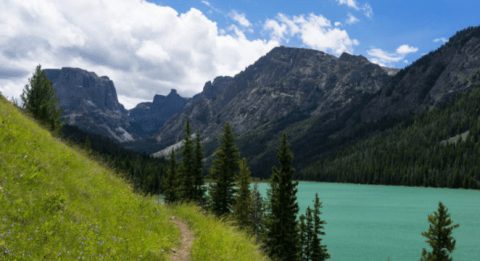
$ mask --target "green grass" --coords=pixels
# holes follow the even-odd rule
[[[92,159],[80,148],[56,138],[30,118],[26,116],[0,95],[0,260],[169,260],[172,247],[180,246],[180,233],[171,220],[172,214],[185,218],[193,229],[196,236],[193,248],[193,260],[232,260],[229,254],[233,254],[234,260],[258,260],[262,258],[252,240],[245,234],[213,218],[204,217],[195,207],[181,206],[177,209],[168,208],[160,204],[152,197],[135,194],[128,182],[102,164]]]
[[[175,206],[172,210],[173,214],[189,224],[195,237],[192,247],[192,260],[235,260],[242,261],[267,260],[267,258],[259,249],[253,237],[248,236],[242,231],[226,222],[221,221],[213,216],[209,215],[204,215],[202,209],[191,204],[181,204]]]

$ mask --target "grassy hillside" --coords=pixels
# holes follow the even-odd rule
[[[215,219],[203,216],[194,206],[184,206],[171,209],[156,203],[153,197],[146,197],[133,193],[130,185],[112,171],[101,164],[92,160],[80,149],[51,136],[49,132],[37,125],[34,121],[27,117],[0,95],[0,260],[56,260],[60,259],[101,260],[168,260],[171,248],[180,244],[180,232],[169,219],[173,214],[185,220],[194,228],[195,239],[193,249],[192,260],[264,260],[251,239]],[[212,231],[226,239],[209,242]],[[237,244],[243,247],[242,251],[233,249]],[[231,253],[230,257],[221,253]]]

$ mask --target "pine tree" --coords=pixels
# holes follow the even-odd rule
[[[203,169],[204,165],[203,160],[204,154],[203,154],[201,142],[200,138],[200,134],[197,130],[196,138],[195,151],[194,171],[193,175],[194,181],[194,187],[193,196],[194,200],[200,204],[200,205],[204,205],[205,203],[205,197],[204,180]]]
[[[306,210],[306,236],[304,248],[305,258],[305,260],[310,261],[312,257],[313,253],[313,246],[314,228],[314,224],[313,213],[309,205]]]
[[[432,247],[433,251],[428,253],[424,247],[422,253],[421,261],[451,261],[450,253],[455,249],[456,241],[451,235],[453,229],[459,227],[459,224],[452,225],[453,221],[450,219],[450,215],[445,207],[442,202],[439,202],[439,206],[437,212],[434,212],[434,215],[428,215],[428,222],[432,224],[430,224],[428,232],[422,232],[422,235],[429,239],[425,241]]]
[[[280,148],[277,148],[277,157],[280,164],[280,171],[276,167],[272,167],[272,175],[270,183],[271,188],[269,198],[270,202],[268,206],[268,212],[266,215],[266,221],[265,225],[266,229],[265,244],[267,252],[271,258],[283,260],[299,260],[300,248],[300,242],[298,232],[298,225],[296,219],[299,209],[296,196],[298,181],[293,182],[292,178],[295,170],[290,166],[293,158],[293,153],[288,149],[289,145],[286,137],[286,133],[283,133]]]
[[[300,259],[303,260],[307,260],[306,257],[307,236],[307,227],[305,223],[305,220],[306,218],[304,214],[301,214],[299,218],[299,228],[300,246]]]
[[[243,158],[240,163],[240,169],[239,174],[237,180],[237,188],[238,186],[237,194],[235,198],[234,213],[238,223],[241,228],[245,229],[249,229],[251,224],[250,221],[250,216],[252,212],[251,208],[252,206],[252,197],[250,189],[251,178],[249,169],[247,166],[247,162],[245,158]]]
[[[92,152],[91,146],[91,142],[89,136],[88,134],[85,140],[84,146],[84,150],[88,153],[86,154],[91,154]]]
[[[194,147],[193,142],[191,138],[191,131],[189,119],[188,117],[184,128],[184,142],[181,154],[182,157],[179,169],[180,183],[179,187],[181,200],[190,201],[195,201],[194,192],[194,185],[195,179],[194,174],[195,170],[194,153]]]
[[[62,112],[62,108],[56,108],[59,101],[52,86],[52,82],[48,80],[45,74],[41,69],[41,65],[38,65],[32,78],[29,79],[30,85],[26,84],[20,99],[23,101],[23,107],[27,112],[31,113],[34,118],[38,120],[43,124],[50,128],[50,130],[57,134],[65,123],[66,121],[60,122]]]
[[[312,244],[312,253],[311,260],[315,261],[320,260],[325,260],[331,258],[327,251],[326,245],[321,245],[321,238],[318,237],[321,235],[325,235],[325,232],[323,232],[325,221],[320,219],[320,213],[321,215],[320,208],[322,207],[322,203],[320,201],[317,193],[316,192],[314,203],[313,215],[314,223],[313,237],[311,242]]]
[[[210,170],[210,177],[214,183],[211,185],[210,190],[212,203],[212,211],[218,216],[229,213],[231,213],[231,209],[234,203],[234,195],[236,191],[234,187],[235,185],[235,181],[239,167],[239,160],[240,154],[234,143],[235,138],[228,122],[227,121],[221,141],[219,144],[219,148],[214,154],[215,158]]]
[[[170,153],[169,166],[167,172],[167,176],[166,178],[164,187],[165,191],[164,190],[165,201],[168,203],[173,203],[177,201],[178,199],[178,191],[177,170],[177,166],[174,149],[172,147],[171,155]]]
[[[260,238],[260,236],[263,230],[263,219],[262,219],[264,212],[264,204],[263,199],[259,191],[258,190],[258,184],[256,183],[255,182],[254,187],[252,193],[252,198],[251,213],[250,218],[252,233],[255,237],[257,241],[257,243]]]

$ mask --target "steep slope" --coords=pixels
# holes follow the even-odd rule
[[[127,116],[127,112],[123,106],[118,101],[116,90],[112,81],[106,76],[98,77],[94,72],[90,72],[77,68],[65,67],[61,69],[44,69],[43,71],[47,77],[52,83],[52,87],[54,88],[59,99],[59,106],[63,107],[62,114],[62,118],[66,119],[68,124],[77,126],[83,130],[112,138],[119,142],[130,141],[134,141],[134,135],[130,127]]]
[[[172,89],[170,93],[166,96],[160,95],[155,95],[153,102],[146,102],[138,104],[135,108],[131,109],[128,114],[130,120],[129,122],[133,129],[135,134],[141,137],[149,137],[156,133],[162,127],[166,120],[167,120],[177,113],[181,111],[190,100],[190,98],[184,98],[177,94],[176,90]]]
[[[325,115],[331,115],[355,107],[362,96],[375,93],[391,78],[385,70],[379,66],[371,63],[364,56],[356,56],[344,53],[338,58],[320,51],[298,48],[277,47],[245,70],[234,77],[230,83],[210,99],[206,98],[197,100],[185,107],[183,111],[167,121],[156,137],[161,147],[165,147],[182,140],[182,129],[187,116],[191,121],[192,130],[200,129],[202,139],[209,139],[211,143],[206,145],[208,157],[213,151],[216,144],[216,139],[223,129],[224,124],[229,121],[237,137],[243,135],[244,139],[239,141],[242,153],[250,159],[268,150],[273,153],[270,143],[276,139],[276,135],[288,127],[297,126],[302,120],[324,118]],[[299,138],[304,134],[305,129],[296,134]],[[311,121],[309,126],[315,124]]]
[[[253,176],[268,176],[275,161],[274,150],[282,132],[287,130],[295,157],[294,165],[299,173],[310,164],[356,141],[366,135],[392,126],[413,114],[437,106],[457,92],[468,89],[471,85],[458,80],[470,76],[474,70],[480,68],[480,27],[471,27],[459,32],[437,50],[426,55],[408,67],[399,71],[378,66],[367,61],[364,57],[343,54],[338,58],[318,51],[283,47],[276,48],[235,77],[231,83],[212,98],[194,102],[180,113],[168,120],[155,137],[162,148],[181,140],[181,129],[188,115],[194,130],[200,128],[202,139],[209,138],[210,142],[206,142],[207,158],[216,148],[216,143],[226,121],[230,122],[238,138],[237,143],[243,155],[249,160]]]
[[[474,70],[480,68],[480,27],[470,27],[459,32],[450,38],[448,42],[436,50],[424,56],[401,71],[395,76],[391,82],[386,85],[378,95],[369,102],[361,114],[362,121],[377,121],[386,116],[401,115],[426,109],[437,105],[448,98],[452,95],[469,87],[471,85],[458,80],[471,76]]]
[[[179,234],[169,219],[168,213],[150,197],[144,197],[134,194],[127,183],[102,165],[89,159],[83,152],[73,149],[38,126],[0,95],[0,260],[30,259],[34,260],[83,259],[135,260],[140,256],[153,260],[167,260],[169,251],[179,239]]]
[[[210,216],[206,216],[194,205],[184,205],[172,208],[159,204],[158,200],[152,196],[143,196],[133,193],[130,185],[110,170],[101,164],[92,160],[79,148],[73,148],[51,135],[0,95],[0,260],[61,260],[65,259],[96,260],[168,260],[173,248],[180,246],[180,234],[171,221],[173,215],[188,222],[195,236],[192,247],[192,257],[196,260],[267,260],[253,240],[244,232]]]
[[[194,101],[181,112],[166,122],[156,137],[159,142],[163,144],[177,142],[181,139],[181,130],[186,117],[190,118],[193,129],[200,129],[202,137],[215,137],[220,133],[224,124],[229,120],[236,135],[256,128],[270,121],[296,113],[308,115],[316,115],[345,107],[354,97],[366,93],[376,93],[390,78],[380,66],[371,63],[362,56],[355,56],[345,53],[339,58],[319,51],[297,48],[277,47],[245,70],[234,77],[230,83],[210,99],[206,98]]]

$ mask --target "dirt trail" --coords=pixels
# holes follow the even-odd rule
[[[186,261],[190,260],[190,254],[192,243],[194,239],[193,235],[186,224],[178,220],[177,221],[175,216],[172,216],[173,223],[178,227],[180,228],[181,236],[181,244],[180,249],[172,249],[174,253],[171,256],[171,261]]]

